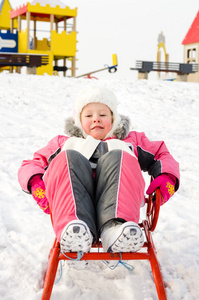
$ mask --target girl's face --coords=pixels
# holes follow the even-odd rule
[[[111,110],[110,111],[109,107],[104,104],[100,103],[90,103],[83,107],[80,117],[81,123],[83,128],[87,135],[89,135],[98,140],[103,140],[107,134],[112,128],[112,124],[113,122]]]

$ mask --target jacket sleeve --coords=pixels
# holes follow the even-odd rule
[[[166,173],[174,175],[176,178],[176,184],[175,189],[177,190],[179,186],[180,179],[179,164],[173,157],[168,150],[164,142],[165,141],[151,141],[146,137],[144,133],[132,132],[130,134],[133,140],[134,152],[137,157],[142,171],[147,171],[149,175],[151,175],[155,178],[161,174]]]
[[[39,174],[43,175],[49,164],[54,157],[60,152],[63,145],[63,141],[65,139],[66,141],[66,138],[62,136],[58,136],[49,141],[49,142],[46,146],[34,153],[33,158],[34,159],[27,160],[23,160],[18,172],[18,179],[20,184],[22,188],[25,192],[29,193],[31,192],[30,188],[29,183],[32,177]]]

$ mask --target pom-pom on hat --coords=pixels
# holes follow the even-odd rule
[[[113,125],[111,131],[107,134],[105,138],[111,137],[119,124],[120,120],[120,117],[117,112],[118,101],[116,96],[113,91],[105,87],[99,86],[87,86],[86,88],[82,89],[78,95],[75,103],[74,114],[74,119],[75,125],[81,129],[83,133],[83,136],[86,137],[87,135],[83,129],[81,123],[80,116],[81,112],[84,107],[85,106],[90,103],[102,103],[108,106],[111,111],[112,111],[113,117]]]

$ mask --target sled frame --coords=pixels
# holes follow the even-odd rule
[[[153,195],[149,195],[146,199],[145,205],[147,205],[146,212],[146,219],[142,221],[139,225],[145,233],[146,241],[141,250],[144,248],[145,252],[126,253],[128,252],[120,253],[96,252],[85,253],[81,259],[82,260],[144,260],[148,260],[150,263],[153,276],[159,300],[167,300],[167,298],[163,280],[159,264],[157,259],[155,246],[152,237],[151,233],[155,230],[157,223],[159,215],[161,196],[160,190],[158,188]],[[59,262],[59,261],[64,260],[77,259],[77,252],[73,252],[65,253],[65,255],[60,252],[60,244],[55,237],[54,243],[49,255],[48,263],[43,286],[43,292],[41,300],[49,300],[51,296]],[[95,243],[91,249],[93,249],[97,247],[101,247],[99,242]]]

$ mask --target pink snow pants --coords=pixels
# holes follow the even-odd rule
[[[90,229],[94,237],[94,241],[96,241],[102,227],[110,220],[116,219],[122,222],[129,221],[139,222],[140,208],[144,195],[144,188],[145,184],[139,164],[136,158],[124,151],[120,150],[114,150],[106,153],[99,158],[95,172],[95,176],[93,178],[93,171],[88,160],[80,153],[74,150],[66,150],[57,155],[50,164],[45,174],[44,179],[46,190],[46,195],[49,202],[54,230],[58,240],[60,240],[62,231],[68,222],[79,219],[85,222]]]

